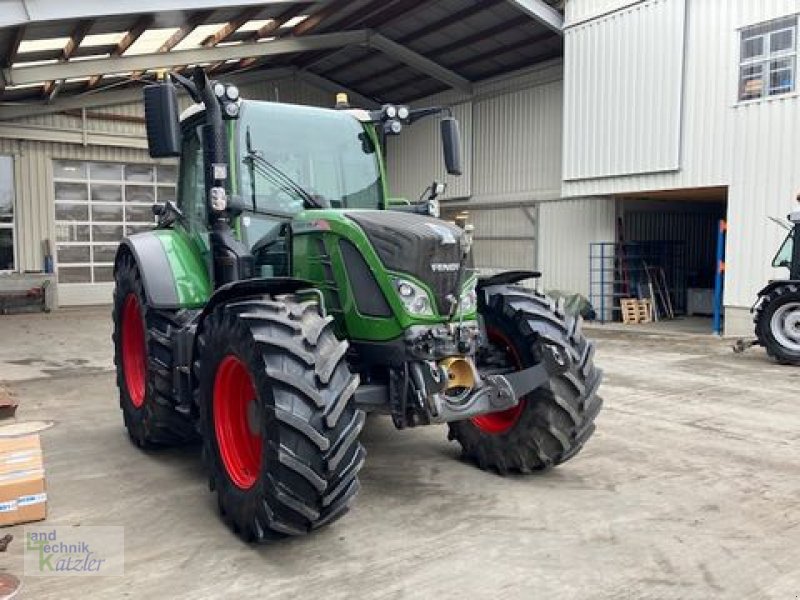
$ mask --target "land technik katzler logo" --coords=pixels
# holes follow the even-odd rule
[[[24,563],[24,572],[26,576],[122,576],[124,572],[124,528],[120,526],[40,526],[25,528]]]

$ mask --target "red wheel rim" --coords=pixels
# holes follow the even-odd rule
[[[218,449],[224,466],[229,477],[234,484],[241,489],[249,489],[255,482],[260,472],[262,456],[262,438],[257,423],[251,421],[256,421],[256,396],[251,376],[246,367],[236,356],[228,355],[220,363],[215,377],[213,401],[214,426]]]
[[[504,434],[511,430],[520,418],[525,406],[525,398],[521,398],[517,406],[505,410],[478,416],[471,419],[472,423],[483,432],[494,435]],[[510,360],[518,369],[522,369],[522,363],[509,338],[495,328],[487,327],[487,336],[489,342],[504,348]]]
[[[129,293],[124,301],[122,315],[122,357],[124,376],[129,396],[134,407],[139,408],[143,405],[145,396],[146,364],[147,354],[146,350],[144,326],[143,326],[139,301],[135,293]]]

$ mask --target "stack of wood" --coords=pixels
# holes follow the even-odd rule
[[[650,323],[653,319],[653,306],[649,299],[626,298],[621,300],[622,318],[624,324],[633,324]]]

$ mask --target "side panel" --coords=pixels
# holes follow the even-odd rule
[[[148,303],[155,308],[198,308],[206,303],[211,294],[212,288],[207,269],[200,251],[190,239],[187,233],[179,229],[170,229],[140,233],[124,238],[116,255],[118,260],[121,252],[126,249],[132,253],[138,264],[144,285]]]

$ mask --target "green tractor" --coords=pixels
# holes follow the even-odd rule
[[[773,280],[758,293],[758,299],[753,308],[756,339],[750,342],[738,341],[735,349],[740,352],[750,345],[760,345],[764,347],[768,355],[781,364],[800,365],[800,244],[795,243],[800,222],[800,212],[792,212],[787,218],[789,225],[776,221],[788,229],[787,235],[773,261],[772,266],[778,268],[787,268],[789,272],[789,279]]]
[[[128,434],[142,448],[199,440],[224,521],[247,542],[304,534],[342,516],[359,490],[358,473],[366,457],[358,438],[368,411],[389,415],[398,428],[447,422],[450,438],[461,445],[464,456],[485,470],[530,472],[550,468],[575,456],[591,435],[602,401],[596,394],[602,374],[593,364],[593,345],[582,335],[579,317],[566,314],[560,305],[518,284],[538,273],[512,271],[481,279],[471,267],[472,229],[436,218],[437,183],[424,201],[412,204],[389,199],[383,155],[386,137],[425,117],[440,118],[445,162],[449,173],[461,174],[458,124],[447,109],[385,105],[377,110],[350,109],[343,97],[334,109],[242,100],[236,87],[211,80],[198,68],[190,79],[177,75],[144,88],[148,145],[152,157],[180,157],[178,201],[154,206],[158,227],[123,239],[116,256],[113,339],[121,406]],[[179,116],[177,86],[182,86],[196,103]]]

